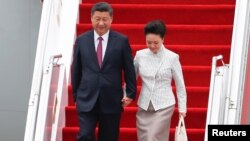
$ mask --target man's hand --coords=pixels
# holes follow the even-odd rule
[[[186,117],[186,113],[184,112],[179,112],[179,117],[182,116],[183,116],[184,119]]]
[[[133,100],[134,99],[129,98],[125,96],[124,96],[122,100],[121,100],[123,104],[121,105],[124,107],[125,107],[130,104]]]

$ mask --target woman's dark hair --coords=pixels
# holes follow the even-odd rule
[[[155,21],[150,21],[149,24],[148,22],[144,28],[144,34],[146,35],[152,33],[152,34],[161,35],[159,36],[163,39],[165,35],[166,31],[166,27],[163,21],[159,20],[153,20]]]
[[[104,12],[109,12],[109,15],[112,16],[113,16],[113,10],[111,6],[109,6],[111,5],[106,2],[99,2],[97,3],[92,7],[91,11],[91,15],[93,15],[95,11]]]

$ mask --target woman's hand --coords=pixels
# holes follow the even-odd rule
[[[182,116],[185,118],[186,116],[186,112],[179,112],[179,117]]]
[[[133,100],[134,99],[129,98],[125,96],[124,96],[122,100],[123,105],[121,106],[125,107],[130,104]]]

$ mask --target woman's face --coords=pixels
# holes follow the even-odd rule
[[[162,45],[164,41],[160,36],[160,35],[155,34],[151,33],[150,33],[146,35],[146,45],[150,50],[151,51],[154,53],[157,53]]]

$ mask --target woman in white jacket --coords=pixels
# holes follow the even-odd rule
[[[173,93],[171,84],[174,79],[177,94],[178,106],[179,115],[185,117],[186,115],[186,104],[187,99],[185,86],[183,76],[181,65],[179,61],[179,55],[165,48],[164,44],[164,38],[166,31],[166,27],[164,23],[160,20],[156,20],[150,22],[145,26],[144,31],[146,39],[146,46],[149,48],[137,51],[134,61],[137,76],[140,76],[142,80],[142,86],[138,102],[139,107],[136,115],[137,133],[138,141],[168,141],[170,128],[171,118],[173,114],[175,106],[175,98]]]

